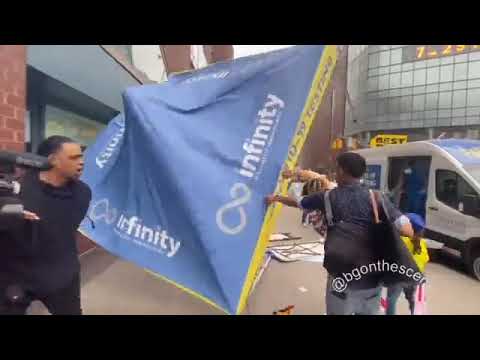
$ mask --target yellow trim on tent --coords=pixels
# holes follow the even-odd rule
[[[144,269],[146,272],[167,282],[171,284],[193,296],[203,301],[226,314],[230,315],[230,313],[229,312],[218,305],[211,300],[196,292],[191,289],[185,287],[165,277],[147,269]],[[79,229],[78,231],[83,235],[89,239],[93,241],[95,241],[88,233]]]
[[[335,65],[337,61],[337,48],[334,44],[325,46],[308,96],[301,116],[298,123],[296,132],[290,146],[289,155],[285,163],[285,167],[292,168],[297,164],[300,151],[303,146],[318,110],[321,104],[326,90],[332,78]],[[237,314],[242,313],[247,303],[258,269],[262,262],[268,243],[270,235],[274,229],[275,222],[281,210],[281,204],[276,204],[269,207],[267,211],[257,244],[246,278],[237,309]],[[277,184],[277,193],[286,194],[287,190],[287,181],[283,181],[280,174],[280,178]]]
[[[183,286],[163,276],[153,272],[147,269],[144,269],[146,272],[167,282],[186,292],[191,295],[207,303],[217,309],[227,314],[231,314],[228,311],[224,309],[214,302],[201,294],[196,292],[189,288]]]

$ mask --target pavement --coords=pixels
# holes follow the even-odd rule
[[[223,315],[220,311],[168,283],[157,278],[138,267],[114,256],[101,249],[97,249],[82,257],[82,301],[84,313],[88,315]],[[273,311],[294,304],[294,315],[321,315],[325,313],[325,289],[327,274],[321,264],[310,262],[281,263],[272,260],[250,298],[245,315],[270,315]],[[436,262],[428,264],[426,269],[427,285],[427,305],[429,314],[438,315],[454,314],[459,315],[480,314],[480,283],[465,273],[460,262],[449,254],[442,254]],[[314,238],[317,234],[300,224],[301,213],[295,209],[284,208],[277,224],[277,232],[287,232],[307,238]],[[408,303],[401,296],[397,308],[400,315],[408,314]],[[40,303],[34,303],[29,313],[41,315],[48,313]]]

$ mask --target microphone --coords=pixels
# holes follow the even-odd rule
[[[51,166],[47,158],[42,156],[30,153],[19,153],[11,151],[0,151],[0,163],[4,163],[12,164],[17,166],[22,167],[32,168],[40,170],[50,170]]]

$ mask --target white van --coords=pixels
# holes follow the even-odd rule
[[[373,189],[384,191],[404,213],[411,212],[421,213],[426,219],[426,238],[442,243],[446,247],[459,252],[472,275],[480,281],[480,141],[472,140],[448,139],[415,142],[399,145],[394,145],[356,151],[367,159],[367,171],[364,182]]]

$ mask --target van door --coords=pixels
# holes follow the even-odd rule
[[[367,169],[363,177],[364,184],[373,190],[380,190],[381,188],[381,183],[382,165],[378,164],[369,164],[371,165],[367,165]]]
[[[464,212],[463,198],[471,196],[479,196],[474,189],[463,177],[454,164],[442,158],[438,158],[433,161],[432,166],[432,174],[434,174],[429,185],[429,190],[427,202],[427,228],[436,233],[432,237],[444,243],[449,247],[460,251],[463,245],[460,241],[465,242],[468,238],[467,229],[475,225],[478,220],[471,216],[466,215]]]
[[[373,160],[367,158],[367,168],[365,173],[363,177],[363,183],[371,189],[374,190],[379,190],[384,191],[385,187],[388,164],[386,160],[381,160],[377,159]]]
[[[431,157],[425,156],[404,156],[400,157],[388,157],[389,167],[387,189],[387,193],[394,204],[404,213],[416,213],[424,217],[426,212],[426,205],[427,187],[430,175]]]

